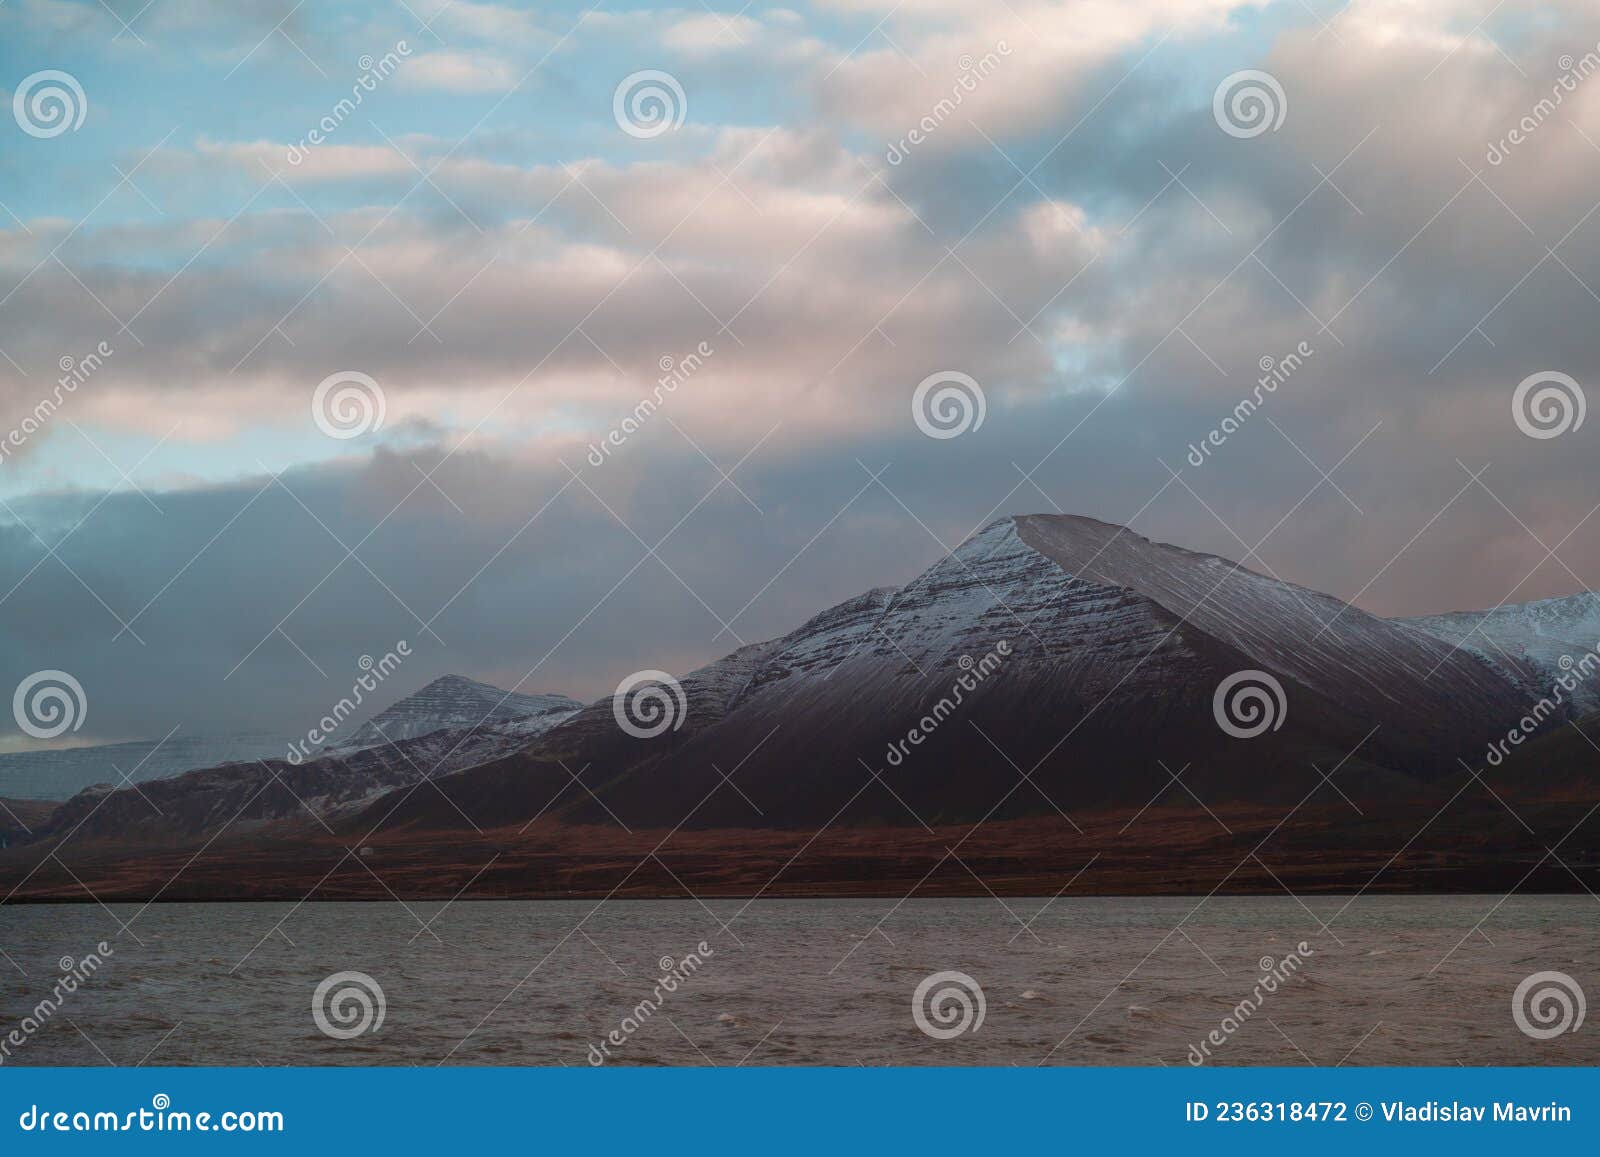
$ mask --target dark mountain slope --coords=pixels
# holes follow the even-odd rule
[[[1203,799],[1259,803],[1300,798],[1340,761],[1340,786],[1375,797],[1414,789],[1446,773],[1520,713],[1525,694],[1476,654],[1219,559],[1151,542],[1121,527],[1065,515],[997,520],[900,591],[876,590],[833,608],[778,641],[745,649],[684,679],[688,710],[679,728],[637,739],[618,726],[610,701],[592,705],[515,756],[449,777],[440,787],[484,828],[552,813],[574,821],[672,827],[755,826],[814,828],[828,822],[937,825],[1148,800],[1177,771]],[[1266,672],[1282,687],[1286,711],[1279,728],[1245,740],[1219,728],[1212,699],[1222,681],[1248,671]],[[461,820],[437,793],[414,793],[407,801],[381,800],[353,822],[451,827]]]

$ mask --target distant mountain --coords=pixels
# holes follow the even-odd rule
[[[13,835],[13,843],[66,836],[154,845],[227,831],[234,836],[304,829],[324,831],[324,825],[358,813],[363,806],[393,790],[411,791],[421,782],[507,755],[529,742],[526,719],[435,732],[378,746],[327,753],[295,766],[280,757],[197,770],[115,791],[102,784],[81,791],[45,815],[35,812],[27,836]],[[0,833],[9,818],[0,810]]]
[[[28,799],[0,798],[0,849],[32,838],[33,834],[44,827],[57,806],[54,802]]]
[[[81,790],[43,819],[35,817],[29,839],[67,836],[161,843],[229,828],[235,835],[277,827],[315,826],[350,814],[391,789],[402,789],[514,752],[572,713],[578,702],[559,695],[521,696],[451,674],[436,680],[373,717],[342,746],[295,765],[284,759],[286,744],[278,743],[269,757],[199,769],[119,790],[104,782]]]
[[[453,674],[440,677],[372,717],[347,737],[327,746],[330,752],[344,752],[422,736],[435,731],[475,726],[481,723],[496,724],[524,721],[523,735],[534,736],[559,722],[584,706],[578,701],[559,694],[522,695]]]
[[[586,708],[512,757],[454,774],[441,793],[416,793],[395,811],[392,822],[451,828],[466,814],[483,828],[528,820],[582,767],[589,792],[572,792],[555,811],[566,820],[646,827],[696,827],[815,827],[842,813],[841,823],[936,824],[1055,813],[1057,807],[1142,804],[1170,783],[1164,764],[1209,801],[1295,801],[1320,783],[1320,771],[1340,766],[1340,787],[1382,799],[1447,775],[1522,712],[1526,692],[1479,655],[1220,558],[1150,541],[1122,527],[1082,517],[1037,515],[998,519],[903,589],[876,589],[824,612],[782,639],[747,647],[684,678],[680,726],[644,740],[622,729],[610,699]],[[1264,685],[1262,674],[1282,688],[1279,726],[1242,740],[1219,727],[1213,699],[1226,680]],[[358,825],[395,806],[379,799]],[[720,786],[725,771],[740,790]]]
[[[1585,656],[1600,650],[1600,595],[1587,591],[1575,595],[1518,604],[1507,604],[1488,611],[1457,612],[1399,620],[1479,655],[1511,677],[1531,677],[1532,702],[1549,694],[1559,677],[1571,670],[1576,674]],[[1568,697],[1577,715],[1600,710],[1600,671],[1593,672],[1575,686]]]
[[[187,770],[282,754],[287,746],[283,737],[261,733],[230,735],[186,735],[180,731],[165,739],[59,749],[49,749],[0,755],[0,797],[62,800],[89,786],[108,783],[121,786],[124,774],[139,783],[174,775]]]
[[[0,755],[0,798],[64,800],[90,787],[106,784],[115,787],[167,778],[189,771],[283,757],[289,744],[283,736],[257,732],[232,735],[186,735],[180,731],[163,740],[145,740],[94,746],[41,750]],[[496,726],[494,733],[501,745],[536,736],[583,706],[579,701],[557,694],[526,695],[513,693],[457,675],[446,675],[390,706],[324,750],[344,754],[445,729],[461,729],[482,722]]]

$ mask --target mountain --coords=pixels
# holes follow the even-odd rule
[[[610,699],[587,707],[513,756],[455,774],[433,792],[380,800],[351,823],[459,827],[463,812],[482,828],[527,821],[579,772],[587,791],[570,791],[552,813],[570,822],[656,827],[691,827],[813,827],[830,822],[916,826],[1054,814],[1063,809],[1144,803],[1170,783],[1164,764],[1207,801],[1295,801],[1338,765],[1341,788],[1373,799],[1413,791],[1450,773],[1511,724],[1526,703],[1524,690],[1476,653],[1217,557],[1151,541],[1122,527],[1077,516],[1034,515],[1000,518],[902,589],[875,589],[824,612],[781,639],[747,647],[684,678],[679,726],[641,739],[620,727]],[[1266,674],[1283,689],[1277,728],[1244,740],[1220,728],[1212,701],[1220,685],[1243,672],[1247,684]]]
[[[48,749],[0,755],[0,797],[60,800],[94,784],[122,784],[124,774],[137,784],[187,771],[282,753],[286,745],[283,737],[261,733],[230,735],[185,735],[178,731],[165,739],[57,749]]]
[[[996,520],[903,588],[875,588],[826,610],[783,637],[746,646],[675,681],[654,671],[615,698],[472,727],[504,693],[459,679],[424,688],[412,710],[388,717],[396,730],[470,717],[413,738],[324,753],[297,766],[278,759],[199,770],[132,789],[84,791],[53,810],[18,814],[32,834],[6,832],[0,883],[16,899],[120,898],[319,898],[733,895],[1041,894],[1094,867],[1080,887],[1100,893],[1305,890],[1475,892],[1600,886],[1600,717],[1553,720],[1501,762],[1485,758],[1529,710],[1533,661],[1502,654],[1492,661],[1412,623],[1380,620],[1337,599],[1086,517],[1029,515]]]
[[[434,730],[424,735],[368,748],[353,748],[324,754],[296,765],[279,758],[221,765],[116,790],[104,783],[85,789],[30,823],[31,832],[12,841],[62,839],[70,835],[82,840],[109,840],[159,846],[227,830],[234,835],[307,829],[319,831],[392,790],[409,790],[425,781],[504,756],[528,743],[528,721],[520,719],[478,727]],[[8,818],[0,811],[0,826]]]
[[[453,675],[442,677],[374,716],[337,749],[326,749],[309,760],[294,764],[282,758],[286,745],[278,743],[272,757],[194,770],[126,789],[102,782],[80,791],[13,840],[74,836],[162,844],[227,828],[238,834],[278,827],[323,829],[329,822],[348,815],[389,790],[406,788],[513,752],[563,719],[580,705],[561,695],[521,696]]]
[[[382,745],[389,742],[416,738],[435,731],[471,727],[481,723],[496,724],[524,721],[523,735],[537,735],[584,706],[578,701],[559,694],[523,695],[452,674],[440,677],[372,717],[350,735],[328,746],[327,751],[345,751]]]
[[[1600,659],[1583,660],[1600,649],[1600,595],[1587,591],[1574,595],[1519,604],[1506,604],[1488,611],[1456,612],[1398,620],[1478,655],[1512,678],[1529,678],[1530,704],[1549,694],[1559,678],[1569,673],[1578,681],[1566,698],[1578,715],[1600,710]]]
[[[35,831],[43,828],[58,805],[54,802],[30,799],[0,798],[0,849],[31,838]]]
[[[1570,717],[1543,730],[1522,745],[1508,746],[1503,762],[1496,766],[1490,763],[1484,777],[1506,795],[1513,794],[1520,783],[1537,782],[1573,800],[1593,804],[1600,795],[1600,711],[1586,715]],[[1584,850],[1581,844],[1567,849],[1567,859],[1577,855],[1592,863],[1600,862],[1600,841]],[[1579,810],[1568,821],[1581,814]]]
[[[142,784],[192,771],[283,757],[289,744],[283,737],[266,733],[243,733],[235,735],[185,735],[178,731],[164,739],[70,748],[50,749],[0,755],[0,798],[62,801],[88,788],[107,785],[123,787],[126,782]],[[559,694],[526,695],[513,693],[457,675],[446,675],[390,706],[325,748],[323,753],[349,753],[446,729],[463,729],[482,722],[490,725],[497,750],[508,748],[555,725],[583,705],[578,701]],[[472,744],[471,750],[481,750],[484,744]]]

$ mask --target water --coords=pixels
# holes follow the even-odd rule
[[[836,900],[540,902],[3,906],[0,919],[0,1035],[21,1031],[4,1064],[406,1064],[583,1065],[614,1030],[608,1063],[666,1065],[1181,1064],[1213,1029],[1223,1037],[1209,1064],[1594,1064],[1600,1061],[1600,1023],[1544,1041],[1527,1037],[1512,1019],[1512,992],[1532,972],[1559,971],[1600,995],[1600,901],[1584,897],[1210,898]],[[963,971],[983,990],[983,1024],[950,1039],[934,1039],[913,1022],[912,996],[920,981],[937,971]],[[383,990],[382,1026],[349,1039],[333,1039],[317,1027],[311,1005],[319,981],[345,970],[369,974]],[[104,940],[112,954],[35,1032],[22,1022],[55,983],[64,956],[80,962]],[[1260,980],[1263,961],[1280,973],[1293,952],[1300,966],[1231,1031],[1222,1025]],[[669,967],[695,952],[701,964],[635,1026],[627,1021]]]

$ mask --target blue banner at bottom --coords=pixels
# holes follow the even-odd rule
[[[456,1151],[465,1143],[515,1146],[514,1152],[645,1145],[654,1153],[893,1153],[964,1154],[1018,1148],[1070,1151],[1089,1145],[1181,1146],[1183,1152],[1239,1152],[1240,1145],[1292,1145],[1296,1153],[1414,1151],[1419,1142],[1447,1141],[1458,1152],[1503,1152],[1508,1143],[1594,1146],[1600,1139],[1600,1069],[1520,1069],[706,1069],[634,1070],[496,1069],[6,1069],[0,1070],[0,1150],[11,1155],[93,1144],[110,1150],[167,1151],[192,1145],[318,1153]]]

